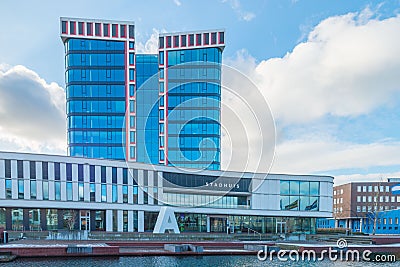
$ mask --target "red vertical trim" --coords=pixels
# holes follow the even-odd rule
[[[164,135],[165,141],[164,143],[165,147],[164,152],[165,150],[165,165],[168,166],[168,51],[164,49],[164,67],[165,65],[164,72],[164,87],[165,97],[165,101],[164,110],[165,108],[164,117]]]
[[[129,126],[129,83],[128,72],[129,70],[128,65],[127,58],[129,55],[129,45],[128,41],[125,41],[125,56],[124,60],[125,64],[125,85],[126,95],[125,99],[126,105],[125,118],[125,122],[126,142],[126,161],[130,161],[130,154],[129,139],[130,135]]]

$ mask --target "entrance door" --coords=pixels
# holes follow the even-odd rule
[[[90,211],[86,210],[81,210],[80,213],[80,229],[83,230],[90,230]]]
[[[276,233],[279,234],[286,234],[286,222],[282,221],[278,222],[276,222]]]
[[[226,232],[227,220],[227,218],[215,217],[210,217],[210,232]]]

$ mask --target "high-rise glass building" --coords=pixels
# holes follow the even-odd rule
[[[134,22],[65,18],[60,18],[61,35],[65,48],[65,71],[67,106],[68,136],[68,155],[95,158],[105,158],[193,168],[220,169],[220,130],[221,70],[222,54],[225,44],[224,30],[197,31],[189,32],[160,34],[158,54],[136,54],[135,49]]]

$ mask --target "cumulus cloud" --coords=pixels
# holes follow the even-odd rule
[[[65,94],[63,89],[55,83],[48,83],[33,71],[23,66],[7,67],[3,67],[0,71],[0,144],[3,150],[35,152],[65,154],[66,150],[66,127],[65,104]]]
[[[252,12],[246,11],[243,9],[239,0],[222,0],[223,3],[225,3],[229,4],[232,9],[237,15],[240,20],[249,21],[250,21],[256,17],[256,15]]]
[[[292,51],[281,58],[273,58],[262,61],[253,69],[246,73],[254,79],[271,105],[274,116],[284,123],[302,123],[311,121],[328,114],[339,116],[356,116],[368,113],[382,105],[391,103],[393,95],[400,93],[400,34],[400,16],[389,18],[384,20],[366,19],[367,15],[362,11],[363,15],[352,13],[341,16],[330,17],[319,24],[311,31],[306,42],[298,44]],[[254,59],[248,56],[248,61],[252,64]]]
[[[341,169],[367,169],[372,166],[389,166],[398,165],[400,161],[400,142],[392,141],[384,141],[367,144],[361,144],[338,141],[339,140],[316,139],[312,140],[299,138],[299,139],[287,141],[280,144],[276,147],[275,159],[273,167],[273,171],[280,172],[284,172],[289,168],[291,172],[302,173],[311,173],[336,170]]]
[[[158,40],[160,32],[159,30],[154,28],[153,27],[153,32],[150,37],[145,43],[141,42],[137,42],[135,47],[138,53],[149,54],[157,54],[158,52]],[[165,30],[161,31],[161,32],[165,32]]]
[[[367,114],[384,105],[399,105],[395,101],[400,92],[400,37],[400,16],[380,20],[373,18],[371,10],[367,9],[361,12],[331,17],[320,22],[309,34],[305,42],[299,44],[283,57],[265,60],[258,62],[244,50],[238,52],[235,58],[226,60],[225,63],[236,67],[251,78],[257,85],[260,91],[267,100],[278,125],[277,134],[279,140],[280,132],[294,125],[308,125],[327,115],[342,117],[356,117],[360,115]],[[366,168],[370,166],[392,166],[400,163],[400,142],[375,140],[368,144],[349,143],[324,136],[314,140],[311,131],[308,136],[302,136],[292,140],[281,140],[278,144],[272,170],[278,172],[311,173],[353,168]],[[241,153],[240,148],[235,148],[236,153]],[[228,81],[232,77],[225,77]]]

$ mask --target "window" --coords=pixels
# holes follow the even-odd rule
[[[197,46],[201,45],[202,41],[201,43],[201,34],[196,34],[196,45],[199,45]]]
[[[78,33],[79,35],[83,35],[84,33],[84,23],[82,22],[78,22]]]
[[[179,36],[175,36],[173,37],[174,43],[174,47],[179,47]]]
[[[48,180],[48,162],[42,162],[42,179],[44,180]]]
[[[365,204],[366,200],[366,196],[362,196],[362,202],[364,202]]]
[[[95,23],[95,34],[96,36],[100,36],[101,34],[101,24],[99,23]]]
[[[17,160],[17,177],[20,178],[24,178],[23,175],[23,161],[21,160]]]
[[[132,39],[134,38],[134,25],[129,25],[129,38]]]
[[[211,33],[211,44],[216,44],[217,40],[216,41],[217,37],[217,33]]]
[[[72,182],[68,182],[66,183],[67,195],[67,199],[68,201],[72,201],[73,199],[73,193]]]
[[[203,38],[204,36],[204,45],[209,45],[209,33],[204,33]]]
[[[187,39],[186,35],[181,35],[181,45],[182,47],[186,47],[186,37]]]
[[[194,36],[195,35],[191,34],[189,36],[189,46],[193,46],[194,44]]]
[[[83,166],[82,164],[78,164],[78,180],[79,182],[83,182],[84,178],[83,171]]]
[[[386,191],[385,189],[386,192],[390,192],[390,190],[389,186],[385,186]]]
[[[357,202],[361,202],[361,196],[357,196]]]
[[[362,206],[362,212],[366,212],[366,206]]]
[[[76,33],[75,23],[76,22],[72,21],[70,23],[70,34],[71,34],[75,35]]]
[[[384,187],[382,186],[380,186],[380,192],[383,192],[384,191]]]
[[[363,186],[363,192],[367,192],[367,186]]]
[[[129,53],[129,63],[130,65],[134,65],[134,53]]]
[[[166,47],[169,48],[171,47],[171,36],[167,36],[166,39]]]
[[[118,25],[116,24],[112,24],[112,36],[114,37],[118,37]]]
[[[372,186],[368,186],[368,192],[372,192]]]
[[[336,191],[337,190],[333,191],[333,194],[336,195]]]
[[[361,212],[361,207],[359,206],[357,206],[357,212]]]
[[[224,32],[219,32],[219,44],[223,44],[224,42]]]
[[[361,192],[361,186],[357,186],[357,192]]]
[[[67,21],[62,21],[62,32],[63,34],[67,34]]]
[[[162,48],[164,48],[164,37],[159,37],[159,46],[160,50]]]
[[[36,194],[36,188],[37,182],[33,180],[31,181],[30,182],[30,198],[32,199],[36,199],[37,195]]]
[[[120,34],[121,38],[125,38],[126,36],[126,25],[120,25]]]
[[[93,24],[91,23],[87,23],[86,26],[86,34],[90,36],[93,35],[93,29],[92,31]]]
[[[368,196],[368,202],[372,202],[372,196]]]
[[[92,165],[91,164],[89,169],[90,171],[90,182],[93,183],[95,182],[95,166]]]
[[[36,162],[32,161],[28,162],[30,163],[30,179],[36,179]]]
[[[55,180],[60,180],[60,175],[61,177],[60,172],[60,163],[56,162],[55,164],[54,162],[54,176]]]
[[[112,183],[117,184],[117,169],[116,167],[112,167]]]
[[[391,196],[391,202],[395,202],[396,200],[395,201],[395,196]]]
[[[12,181],[11,179],[7,179],[6,178],[5,183],[6,199],[11,199],[12,197]]]
[[[334,204],[336,204],[336,199],[334,199]]]
[[[389,196],[385,196],[385,202],[389,202]]]
[[[101,183],[104,183],[108,182],[106,180],[106,168],[105,166],[101,166]]]
[[[71,163],[67,163],[66,166],[66,180],[68,181],[72,181],[72,165]]]

